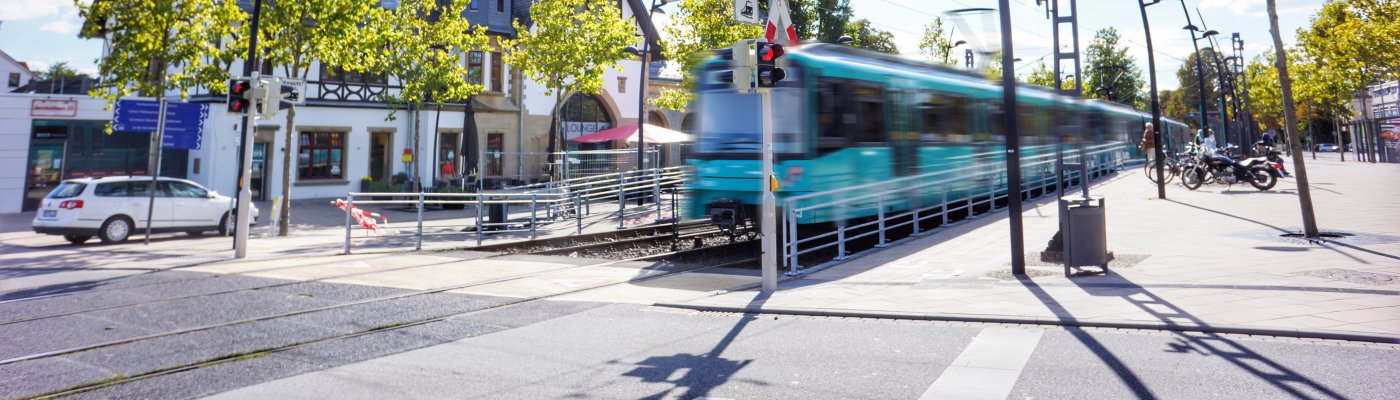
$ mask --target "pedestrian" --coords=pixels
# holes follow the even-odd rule
[[[1156,156],[1155,147],[1155,138],[1153,126],[1152,122],[1147,122],[1141,139],[1138,148],[1140,151],[1146,155],[1147,162],[1150,163],[1154,161]]]
[[[1213,152],[1216,148],[1216,141],[1213,135],[1213,130],[1207,129],[1204,134],[1204,136],[1201,141],[1202,146],[1205,151],[1209,152]]]

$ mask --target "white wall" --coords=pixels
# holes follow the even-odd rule
[[[85,95],[61,95],[0,93],[0,213],[13,213],[20,212],[22,205],[32,127],[31,104],[34,99],[78,100],[78,111],[75,117],[36,117],[40,119],[69,120],[110,120],[113,112],[104,110],[105,100],[92,99]]]
[[[9,61],[8,56],[0,56],[0,92],[9,92],[30,82],[33,78],[33,73],[27,69],[24,68],[17,63]],[[20,73],[20,79],[17,85],[13,86],[8,85],[10,73]]]

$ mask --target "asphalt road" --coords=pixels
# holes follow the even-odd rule
[[[216,359],[223,362],[75,394],[74,398],[193,398],[219,394],[225,398],[701,398],[946,398],[955,393],[977,398],[1400,398],[1394,365],[1400,365],[1400,346],[1142,331],[1090,330],[953,323],[716,314],[609,304],[545,300],[508,305],[512,299],[440,293],[363,304],[145,339],[61,355],[0,364],[0,396],[19,398]],[[287,312],[408,293],[402,289],[170,271],[116,278],[81,293],[0,304],[0,360]],[[434,322],[342,338],[346,334],[442,316],[451,316]],[[236,357],[250,351],[310,342],[284,351]]]

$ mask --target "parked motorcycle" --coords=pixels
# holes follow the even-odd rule
[[[1280,175],[1277,170],[1271,171],[1274,167],[1265,157],[1254,158],[1238,161],[1231,157],[1229,149],[1218,149],[1213,153],[1209,152],[1202,154],[1196,162],[1183,169],[1182,184],[1192,191],[1198,189],[1202,184],[1212,182],[1230,185],[1239,182],[1247,182],[1252,186],[1262,191],[1268,190],[1275,186]]]
[[[1282,163],[1281,153],[1273,147],[1265,144],[1264,141],[1258,141],[1255,145],[1256,158],[1261,158],[1265,160],[1268,170],[1275,178],[1280,179],[1285,176]]]

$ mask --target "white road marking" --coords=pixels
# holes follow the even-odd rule
[[[920,399],[924,400],[935,399],[1005,399],[1010,393],[1042,336],[1043,330],[1036,329],[988,328],[980,332],[955,360],[923,394]]]

